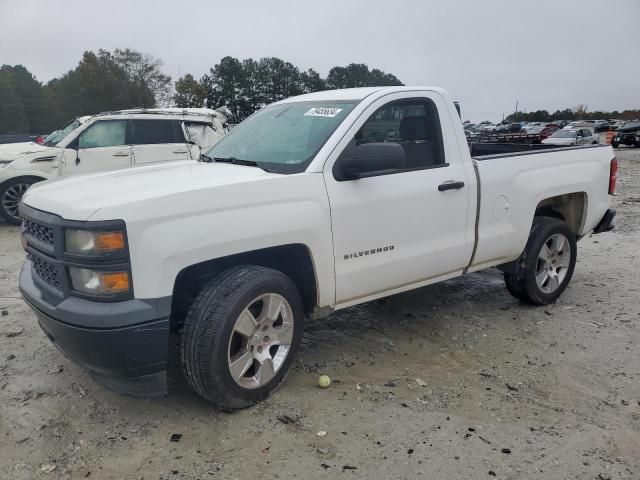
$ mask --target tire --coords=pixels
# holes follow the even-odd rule
[[[20,225],[22,221],[18,214],[17,210],[22,197],[28,188],[35,183],[42,180],[36,178],[28,177],[16,177],[0,185],[0,216],[8,223],[14,225]]]
[[[304,310],[300,293],[291,279],[279,271],[264,267],[248,265],[230,268],[209,281],[202,289],[189,309],[181,335],[181,361],[183,373],[190,386],[200,395],[211,402],[220,410],[230,411],[250,406],[263,400],[282,383],[299,348],[303,332]]]
[[[516,275],[508,273],[504,273],[504,281],[507,289],[512,296],[516,298],[524,301],[525,299],[522,290],[522,286],[517,280]]]
[[[577,255],[577,243],[574,234],[564,221],[556,218],[546,217],[535,217],[529,238],[524,251],[516,263],[516,273],[504,273],[505,284],[508,290],[513,296],[526,303],[533,305],[547,305],[553,302],[563,293],[570,281],[574,272]]]

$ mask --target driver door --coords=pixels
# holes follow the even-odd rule
[[[373,176],[351,180],[337,179],[333,167],[341,158],[325,163],[324,174],[330,202],[335,261],[336,303],[343,306],[401,291],[417,284],[426,284],[435,279],[457,275],[470,261],[472,241],[467,236],[471,220],[469,213],[470,187],[453,132],[442,132],[438,111],[446,111],[446,106],[439,96],[414,97],[410,93],[393,95],[374,103],[345,137],[347,144],[342,150],[367,143],[397,143],[404,149],[404,167],[393,170],[384,170]]]
[[[126,168],[131,166],[131,146],[127,144],[127,120],[117,119],[115,120],[98,120],[85,129],[70,146],[76,150],[76,155],[65,155],[64,161],[60,175],[71,175]]]

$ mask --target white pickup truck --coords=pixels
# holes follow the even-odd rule
[[[69,358],[90,370],[98,381],[119,392],[140,395],[165,394],[170,332],[180,336],[181,371],[195,391],[224,410],[243,408],[264,398],[282,382],[301,341],[304,319],[495,266],[503,270],[507,288],[518,299],[537,306],[553,302],[569,284],[576,263],[577,241],[589,233],[612,230],[615,212],[608,207],[615,187],[617,165],[611,146],[591,146],[507,152],[508,146],[478,145],[484,152],[470,152],[459,117],[448,94],[440,88],[384,87],[319,92],[292,98],[265,107],[236,127],[197,162],[177,162],[46,182],[29,189],[21,204],[23,243],[28,255],[20,276],[21,293],[33,308],[45,333]]]

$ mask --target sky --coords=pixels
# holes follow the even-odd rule
[[[197,79],[226,55],[242,58],[279,57],[303,69],[313,68],[325,77],[331,67],[356,62],[397,75],[406,85],[444,87],[462,104],[464,118],[472,121],[497,120],[513,112],[517,101],[520,110],[557,109],[586,104],[590,110],[621,110],[640,107],[640,0],[324,0],[320,2],[285,0],[204,1],[184,0],[136,1],[132,0],[0,0],[0,64],[23,64],[43,83],[75,67],[85,50],[132,48],[163,59],[165,72],[174,78],[191,72]]]

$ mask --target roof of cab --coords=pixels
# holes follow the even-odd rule
[[[361,100],[373,94],[380,93],[386,94],[405,91],[428,90],[442,90],[436,87],[394,86],[380,86],[378,87],[366,87],[329,90],[322,91],[305,94],[285,99],[278,103],[298,102],[307,101],[338,101]]]

